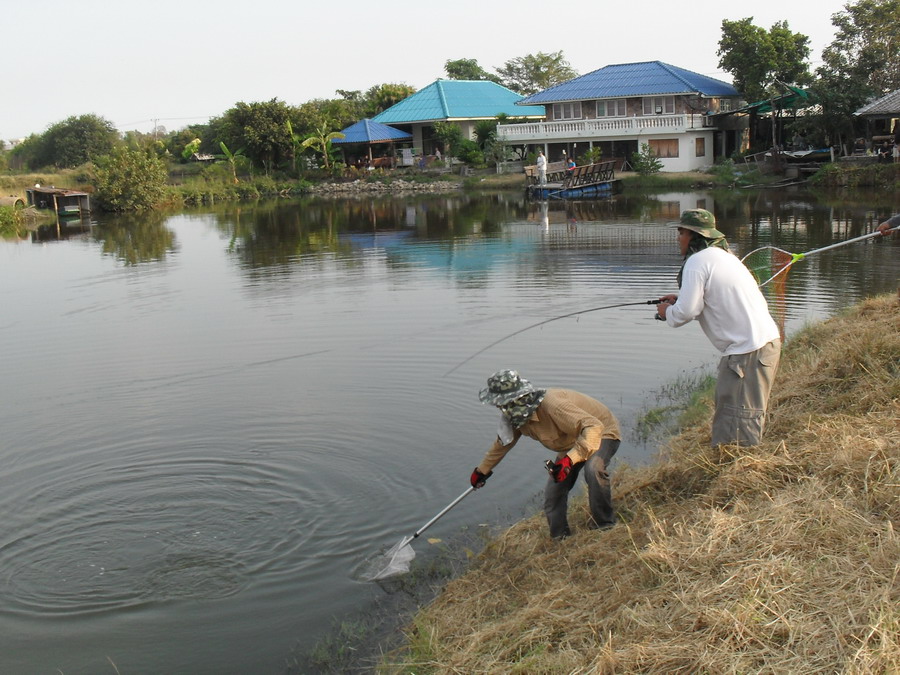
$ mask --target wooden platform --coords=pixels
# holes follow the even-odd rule
[[[618,191],[620,184],[615,177],[615,161],[607,161],[588,165],[578,166],[564,172],[555,172],[552,176],[548,174],[548,181],[542,185],[537,182],[537,176],[526,173],[526,191],[529,196],[540,199],[609,196]]]

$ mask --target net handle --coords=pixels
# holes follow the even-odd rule
[[[409,541],[411,541],[416,538],[448,512],[472,492],[476,489],[474,487],[470,487],[460,495],[418,530],[414,534]]]

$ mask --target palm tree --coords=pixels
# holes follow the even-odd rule
[[[312,148],[323,155],[326,170],[330,169],[330,154],[332,141],[345,138],[345,134],[338,132],[327,132],[328,127],[327,123],[323,123],[320,128],[300,143],[300,149]]]

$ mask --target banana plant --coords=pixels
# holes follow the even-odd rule
[[[232,170],[233,180],[235,184],[239,183],[236,171],[237,159],[242,156],[242,150],[238,150],[233,153],[229,150],[225,143],[220,141],[219,145]]]
[[[312,148],[317,152],[323,155],[326,170],[330,170],[330,156],[332,141],[345,138],[345,134],[338,132],[328,132],[327,124],[323,123],[320,128],[304,140],[300,142],[300,149]]]

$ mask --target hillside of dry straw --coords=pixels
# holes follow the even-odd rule
[[[675,438],[654,466],[614,471],[614,492],[622,524],[600,533],[586,529],[587,513],[583,498],[571,507],[574,535],[560,544],[549,539],[542,515],[517,524],[490,544],[466,575],[453,581],[435,601],[419,613],[408,630],[408,646],[384,658],[382,673],[900,673],[900,439],[900,304],[895,296],[866,301],[844,315],[806,329],[787,344],[775,388],[766,442],[755,449],[709,448],[708,422]]]

